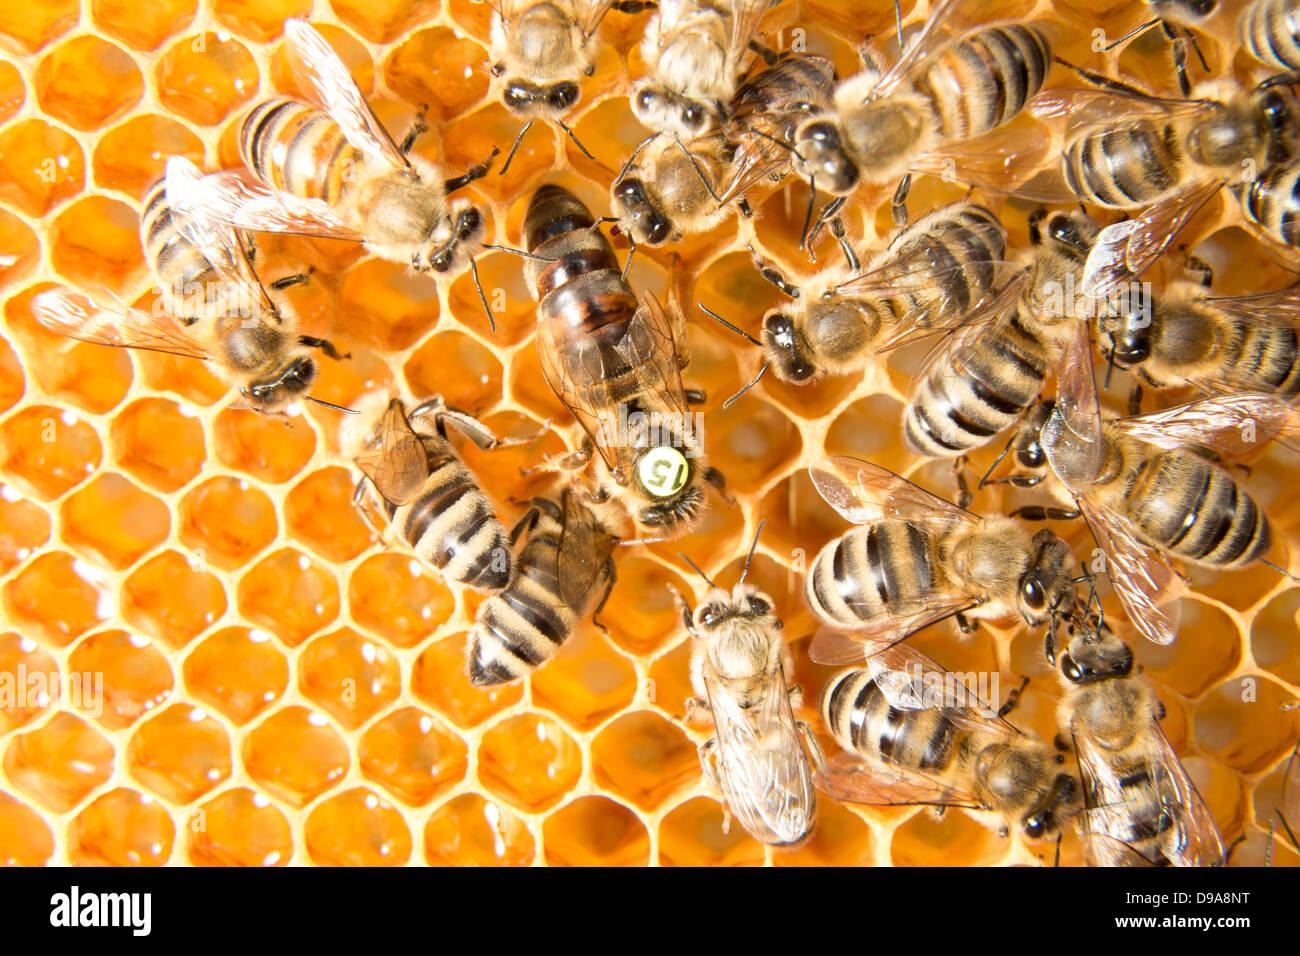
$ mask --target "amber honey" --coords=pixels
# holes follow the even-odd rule
[[[744,246],[750,242],[798,276],[813,268],[795,246],[808,191],[799,183],[754,196],[757,218],[681,243],[675,282],[691,317],[691,383],[709,390],[705,441],[736,494],[735,508],[716,500],[694,537],[624,551],[602,631],[588,623],[547,666],[521,685],[478,691],[464,677],[464,642],[478,602],[375,539],[350,507],[353,475],[339,453],[337,413],[312,407],[288,427],[230,407],[223,386],[196,361],[61,341],[32,320],[31,297],[56,282],[148,307],[153,296],[136,235],[141,196],[172,153],[214,169],[237,164],[235,130],[244,109],[266,95],[297,92],[279,47],[284,18],[308,15],[342,56],[390,129],[400,132],[424,103],[432,130],[416,149],[458,171],[511,144],[518,125],[488,97],[489,6],[468,0],[49,0],[0,8],[0,678],[21,674],[62,692],[0,705],[0,862],[141,865],[431,864],[780,865],[1038,864],[1038,853],[967,814],[839,806],[824,800],[816,836],[798,851],[775,851],[730,828],[694,753],[708,731],[684,723],[690,649],[666,586],[700,590],[677,551],[731,584],[759,519],[768,520],[751,575],[776,601],[794,650],[809,721],[827,672],[805,654],[813,624],[801,598],[802,566],[844,526],[814,493],[804,468],[824,452],[865,456],[945,495],[954,489],[947,465],[916,463],[900,446],[899,415],[918,354],[802,389],[767,380],[728,411],[720,403],[755,372],[756,357],[693,309],[698,301],[752,330],[779,294],[756,275]],[[468,275],[441,286],[341,243],[264,239],[259,244],[271,274],[316,267],[310,283],[290,293],[310,332],[335,338],[353,357],[326,365],[317,395],[346,405],[378,387],[441,395],[507,434],[529,434],[548,418],[567,428],[566,414],[542,379],[533,344],[534,305],[516,258],[492,252],[479,265],[498,328],[492,335]],[[1283,763],[1300,730],[1300,641],[1300,588],[1267,568],[1225,575],[1196,573],[1176,645],[1136,647],[1169,712],[1165,726],[1228,840],[1246,834],[1235,862],[1262,863]],[[508,173],[473,184],[497,243],[519,246],[524,204],[540,181],[560,181],[603,213],[610,180],[642,132],[624,94],[642,66],[636,45],[646,18],[610,14],[600,32],[605,43],[572,124],[594,161],[539,123],[528,135]],[[1017,722],[1051,739],[1057,690],[1035,635],[1006,621],[961,641],[945,626],[918,636],[916,645],[953,670],[998,671],[1006,688],[1032,677]],[[1095,27],[1118,37],[1144,14],[1138,0],[1007,3],[1006,10],[1055,22],[1062,55],[1100,70],[1120,70],[1168,94],[1175,88],[1164,48],[1152,34],[1108,60],[1090,51]],[[769,41],[831,55],[847,75],[863,32],[889,29],[891,4],[785,2],[769,15]],[[1230,206],[1213,202],[1183,238],[1215,266],[1223,293],[1278,287],[1288,281],[1239,227]],[[518,472],[564,444],[554,433],[528,447],[464,454],[509,523],[542,484]],[[1300,502],[1287,493],[1298,459],[1276,448],[1255,463],[1248,484],[1286,534],[1300,531]],[[860,195],[848,215],[852,233],[875,241],[890,229],[887,195]],[[1232,36],[1206,37],[1212,70],[1249,75]],[[662,289],[672,263],[665,254],[638,254],[632,281]],[[961,188],[919,180],[909,203],[915,211],[962,195]],[[1003,206],[1015,243],[1025,243],[1025,205]],[[69,694],[74,674],[103,678],[94,700]],[[1063,529],[1084,558],[1092,542],[1078,529]],[[1273,862],[1293,866],[1300,858],[1278,842]],[[999,509],[1002,498],[980,493],[976,509]],[[1066,838],[1063,860],[1079,862],[1077,840]]]

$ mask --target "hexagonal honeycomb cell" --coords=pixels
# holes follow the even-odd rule
[[[0,5],[0,592],[0,683],[22,672],[41,686],[0,713],[0,863],[118,865],[934,865],[1041,864],[1042,851],[999,836],[978,814],[844,806],[822,798],[817,833],[797,849],[765,848],[727,816],[695,753],[711,731],[685,721],[691,647],[668,587],[698,599],[704,586],[677,555],[682,551],[725,587],[735,582],[759,519],[767,522],[749,578],[772,596],[784,618],[807,719],[831,754],[815,705],[830,670],[807,659],[814,623],[800,596],[807,559],[846,526],[813,489],[805,467],[823,453],[863,456],[949,497],[954,487],[946,463],[923,467],[900,443],[899,418],[922,348],[801,388],[769,376],[728,410],[721,403],[756,374],[760,355],[694,307],[698,301],[753,335],[783,296],[754,270],[749,244],[801,281],[817,269],[797,247],[809,191],[802,182],[756,188],[754,213],[668,249],[638,249],[629,275],[635,286],[663,289],[672,264],[690,328],[687,384],[708,390],[704,427],[710,460],[725,473],[734,503],[716,496],[692,537],[618,549],[618,582],[597,626],[586,621],[545,668],[519,683],[476,689],[465,675],[465,643],[482,596],[462,592],[371,531],[350,504],[357,475],[341,446],[339,412],[313,405],[274,419],[247,411],[213,370],[186,356],[112,349],[55,337],[33,319],[32,297],[56,284],[149,311],[159,299],[138,238],[141,198],[173,154],[210,169],[238,165],[238,127],[247,108],[265,96],[301,94],[282,47],[284,19],[308,16],[347,64],[386,127],[399,139],[422,106],[430,128],[413,148],[454,176],[514,142],[521,123],[491,97],[490,4],[464,0],[44,0]],[[350,408],[376,390],[441,396],[504,435],[533,435],[547,418],[556,426],[533,443],[485,452],[452,438],[509,525],[547,482],[519,472],[565,450],[571,421],[544,380],[535,347],[536,305],[520,257],[495,249],[476,259],[495,333],[469,273],[434,280],[380,259],[356,243],[258,236],[257,267],[267,279],[307,271],[311,281],[283,293],[309,334],[331,339],[348,359],[323,362],[312,396]],[[1167,706],[1166,730],[1228,840],[1243,836],[1233,864],[1300,866],[1300,855],[1268,833],[1285,763],[1300,733],[1300,589],[1267,568],[1222,574],[1193,569],[1176,644],[1137,644],[1137,660]],[[603,215],[612,178],[644,132],[627,103],[646,15],[611,14],[601,26],[597,68],[567,120],[595,160],[546,123],[533,124],[505,176],[493,173],[458,193],[481,208],[491,243],[520,248],[526,201],[541,182],[562,182]],[[1050,740],[1060,688],[1042,658],[1042,635],[1006,621],[959,645],[945,629],[921,635],[917,645],[952,668],[998,669],[1004,686],[1031,677],[1015,720]],[[1069,24],[1060,55],[1176,95],[1164,43],[1153,31],[1109,58],[1091,53],[1087,26],[1136,27],[1142,4],[1115,0],[1040,0],[1016,5],[1024,15]],[[774,31],[798,21],[810,50],[832,56],[843,75],[856,69],[858,41],[893,30],[890,4],[784,0],[769,14]],[[1179,241],[1214,263],[1221,295],[1291,281],[1238,225],[1230,203],[1211,203]],[[1300,458],[1276,448],[1252,461],[1250,483],[1287,537],[1300,534],[1300,507],[1284,495]],[[889,189],[865,190],[846,208],[848,235],[873,243],[890,233]],[[1248,75],[1234,39],[1204,37],[1211,72]],[[909,199],[914,214],[965,189],[922,177]],[[1015,243],[1025,244],[1027,203],[1002,206]],[[814,248],[821,264],[839,262],[830,236]],[[1062,863],[1080,863],[1079,840],[1065,840]],[[1006,502],[995,494],[976,499],[982,513]],[[970,464],[982,472],[997,452],[986,448]]]

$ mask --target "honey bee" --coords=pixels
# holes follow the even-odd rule
[[[909,172],[928,173],[1005,190],[1042,155],[1047,143],[1046,131],[1022,130],[1013,135],[980,138],[1013,119],[1042,86],[1053,61],[1048,37],[1033,25],[1001,24],[958,35],[963,26],[979,24],[977,6],[958,0],[940,0],[917,37],[888,71],[873,64],[835,86],[832,109],[804,120],[795,133],[793,165],[796,173],[839,198],[847,197],[862,183],[877,185],[900,183],[894,202],[895,222],[907,222],[905,200],[910,183]],[[823,218],[843,204],[837,200],[823,214]]]
[[[1203,70],[1209,73],[1209,66],[1197,43],[1193,28],[1201,27],[1215,14],[1219,6],[1217,0],[1143,0],[1155,17],[1108,44],[1103,50],[1107,52],[1158,25],[1170,43],[1176,73],[1183,97],[1190,95],[1191,85],[1187,68],[1187,53],[1189,48],[1196,53]]]
[[[305,400],[347,412],[307,394],[319,372],[313,349],[337,360],[341,356],[329,341],[301,334],[298,316],[288,305],[274,302],[255,271],[245,236],[221,223],[187,211],[173,197],[187,194],[202,175],[187,159],[171,157],[164,177],[148,189],[140,227],[145,256],[163,291],[162,301],[170,308],[147,311],[121,305],[106,310],[67,290],[51,289],[33,298],[33,313],[39,322],[56,333],[96,344],[174,353],[207,361],[224,381],[236,388],[247,408],[266,414],[281,414],[294,401]],[[279,291],[306,278],[295,274],[271,283],[270,291]]]
[[[1009,707],[994,711],[931,659],[907,645],[897,644],[869,654],[866,668],[845,670],[831,677],[822,695],[822,714],[826,726],[844,752],[834,756],[817,778],[818,786],[835,799],[871,805],[929,805],[991,812],[1000,816],[1003,837],[1013,828],[1031,842],[1053,837],[1078,810],[1080,784],[1061,768],[1063,757],[1041,742],[1018,731],[1003,718]],[[946,688],[936,696],[933,687]]]
[[[472,474],[455,453],[447,437],[447,425],[453,426],[481,448],[490,449],[516,443],[499,439],[471,416],[446,406],[437,396],[408,410],[403,400],[394,398],[358,445],[354,461],[364,476],[357,485],[354,502],[372,530],[380,530],[370,511],[377,507],[407,546],[422,562],[442,573],[446,578],[479,590],[498,590],[509,582],[513,561],[507,532]]]
[[[625,508],[639,531],[671,538],[687,532],[699,518],[704,501],[703,481],[723,490],[725,482],[717,470],[707,465],[688,406],[703,402],[703,393],[685,390],[680,376],[688,361],[685,320],[674,298],[667,311],[649,292],[639,300],[621,274],[612,247],[596,227],[596,220],[577,198],[561,187],[547,184],[535,192],[527,209],[524,227],[529,251],[547,262],[529,261],[529,272],[539,297],[538,353],[547,382],[588,434],[583,447],[559,466],[568,471],[585,467],[594,451],[600,453],[610,478],[589,494],[593,502],[614,499]]]
[[[1253,0],[1239,13],[1238,32],[1242,45],[1250,54],[1263,63],[1285,70],[1300,71],[1300,20],[1295,0]]]
[[[1106,626],[1076,627],[1059,654],[1055,634],[1049,635],[1047,651],[1065,691],[1058,710],[1059,724],[1070,729],[1081,772],[1084,808],[1077,817],[1089,864],[1105,866],[1159,865],[1192,866],[1221,865],[1225,860],[1225,851],[1215,821],[1159,724],[1165,709],[1134,664],[1132,649]]]
[[[634,85],[631,98],[631,110],[646,127],[679,140],[693,140],[721,126],[736,89],[760,22],[773,0],[662,0],[648,23],[641,50],[649,74]]]
[[[817,634],[809,651],[814,661],[833,665],[861,660],[873,641],[896,642],[935,622],[955,615],[963,632],[973,630],[972,619],[994,619],[1017,613],[1031,626],[1039,626],[1073,604],[1072,556],[1066,543],[1046,529],[1032,536],[1010,517],[981,517],[937,497],[882,467],[838,455],[815,462],[808,471],[821,496],[842,516],[857,526],[824,547],[813,561],[805,583],[806,600],[815,615],[829,626]]]
[[[1263,236],[1284,246],[1289,250],[1300,249],[1300,201],[1297,197],[1297,190],[1300,185],[1300,160],[1272,166],[1252,181],[1236,189],[1244,219],[1257,227]],[[1276,258],[1288,269],[1294,269],[1294,263],[1285,255]]]
[[[513,576],[505,589],[488,597],[480,606],[468,640],[467,673],[473,685],[483,687],[521,679],[550,659],[589,613],[598,616],[615,582],[615,569],[611,555],[616,543],[596,518],[571,492],[564,492],[561,503],[538,497],[511,533],[511,541],[525,540],[515,560]]]
[[[762,348],[764,362],[757,376],[727,403],[756,384],[770,367],[781,381],[802,384],[826,374],[849,374],[863,370],[876,354],[999,311],[1006,305],[994,289],[1005,251],[1006,231],[994,214],[977,204],[961,202],[939,208],[899,232],[885,249],[861,266],[857,254],[845,243],[846,264],[823,268],[805,288],[796,287],[775,265],[754,256],[759,272],[793,300],[792,307],[772,309],[765,317],[760,342],[728,323],[723,323]]]
[[[716,734],[698,748],[701,765],[715,787],[723,794],[728,809],[753,837],[769,845],[788,847],[803,843],[815,828],[817,805],[812,766],[822,764],[821,750],[807,723],[795,720],[785,674],[789,656],[780,635],[784,623],[776,617],[771,599],[745,580],[761,528],[761,523],[739,582],[729,594],[696,568],[711,589],[693,612],[682,595],[674,592],[683,614],[684,625],[693,638],[690,672],[695,697],[688,704],[688,715],[698,709],[709,711]]]

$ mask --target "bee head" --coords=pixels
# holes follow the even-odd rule
[[[1027,839],[1038,840],[1051,835],[1057,831],[1068,817],[1072,816],[1077,809],[1079,789],[1074,779],[1067,774],[1062,773],[1057,775],[1051,787],[1046,789],[1038,801],[1025,813],[1020,822],[1022,831]]]
[[[776,375],[784,381],[801,384],[817,376],[818,368],[807,356],[807,342],[796,328],[793,315],[775,310],[765,317],[761,337],[765,359],[770,363]]]
[[[1068,545],[1051,531],[1043,530],[1036,534],[1031,543],[1032,556],[1029,567],[1019,580],[1017,600],[1019,611],[1030,626],[1044,623],[1053,612],[1072,603],[1073,589],[1071,570],[1073,558]]]
[[[506,81],[502,94],[502,102],[510,112],[524,119],[555,117],[566,113],[578,100],[580,92],[577,82],[566,80],[551,84],[540,85],[521,78],[511,78]]]
[[[477,252],[487,229],[478,207],[465,203],[454,209],[454,218],[447,218],[437,224],[428,242],[416,249],[411,258],[411,269],[419,273],[431,272],[444,273],[456,270],[463,263],[465,258]]]
[[[241,392],[255,410],[265,413],[277,412],[286,405],[304,396],[317,377],[318,369],[316,361],[308,355],[300,355],[275,371],[272,375],[255,379]]]
[[[857,187],[860,177],[859,171],[843,146],[840,131],[832,121],[822,118],[808,121],[801,126],[796,134],[794,168],[797,173],[807,179],[815,179],[816,185],[836,195],[848,195]]]
[[[659,246],[673,238],[674,231],[671,222],[659,209],[648,193],[642,180],[632,177],[626,177],[617,181],[612,188],[612,205],[622,227],[639,245]]]
[[[1047,226],[1047,235],[1049,240],[1085,258],[1092,247],[1100,230],[1097,223],[1092,218],[1081,212],[1072,213],[1055,213],[1049,220]]]
[[[1151,321],[1149,315],[1139,310],[1122,307],[1098,319],[1098,325],[1103,341],[1103,351],[1110,353],[1120,366],[1129,367],[1140,364],[1149,358],[1151,350]]]
[[[1032,472],[1040,470],[1047,465],[1047,458],[1042,444],[1041,433],[1043,428],[1055,409],[1055,401],[1049,399],[1040,402],[1030,408],[1023,418],[1013,440],[1013,445],[1016,463],[1022,468]]]
[[[1296,110],[1297,95],[1296,88],[1300,80],[1292,76],[1282,83],[1279,77],[1272,77],[1262,83],[1251,95],[1253,109],[1266,123],[1269,139],[1267,161],[1271,164],[1281,163],[1293,158],[1297,138],[1296,129],[1300,119]]]
[[[695,621],[697,629],[713,629],[726,620],[735,618],[756,621],[763,621],[772,616],[774,608],[772,601],[752,584],[739,583],[730,594],[717,588],[695,609]],[[774,623],[779,629],[781,622],[775,619]]]
[[[1134,664],[1132,649],[1108,628],[1103,625],[1096,625],[1088,629],[1077,633],[1071,639],[1065,652],[1058,655],[1057,665],[1063,678],[1071,684],[1082,685],[1128,676],[1132,673]]]
[[[683,139],[690,139],[701,135],[713,125],[714,113],[708,106],[700,102],[648,83],[643,83],[635,91],[632,100],[632,110],[639,120],[650,129],[673,132]]]

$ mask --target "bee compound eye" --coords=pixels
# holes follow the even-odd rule
[[[1046,596],[1044,588],[1036,576],[1032,575],[1026,578],[1022,586],[1022,597],[1027,607],[1036,611],[1042,610],[1046,605]]]
[[[657,98],[653,91],[648,89],[643,89],[637,95],[636,100],[637,106],[640,110],[645,111],[649,110]]]
[[[650,450],[638,463],[638,476],[642,485],[654,496],[664,498],[673,496],[685,485],[689,474],[689,465],[685,456],[678,450],[670,446],[660,446]]]

